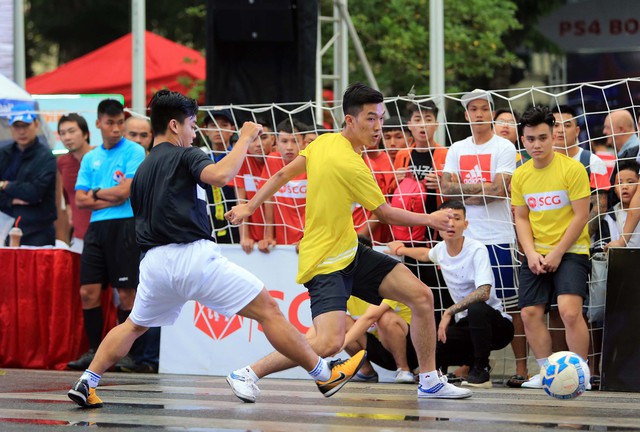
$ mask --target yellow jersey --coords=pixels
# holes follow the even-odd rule
[[[299,247],[299,259],[297,283],[303,284],[319,274],[327,274],[344,269],[353,261],[358,246],[357,235],[353,225],[352,212],[354,203],[358,203],[371,212],[385,203],[385,199],[371,172],[359,154],[355,152],[350,142],[339,133],[329,133],[320,136],[299,154],[306,158],[307,187],[305,225],[304,234]]]
[[[535,250],[540,254],[545,255],[552,251],[560,241],[575,214],[571,202],[590,196],[590,182],[585,168],[581,163],[563,154],[555,153],[553,160],[549,165],[541,169],[536,169],[533,164],[533,159],[528,161],[516,169],[513,175],[511,183],[511,199],[514,206],[527,206],[529,210],[529,219],[533,235]],[[566,252],[589,255],[590,241],[586,224],[577,241]]]

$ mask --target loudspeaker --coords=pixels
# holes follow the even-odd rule
[[[291,0],[266,0],[258,1],[218,0],[213,2],[210,12],[213,18],[213,26],[216,40],[223,42],[295,42],[295,6]]]
[[[206,102],[210,105],[243,104],[263,104],[310,101],[315,95],[315,73],[318,8],[317,0],[207,0],[207,65]]]
[[[602,356],[602,362],[601,389],[609,391],[640,392],[640,371],[637,366],[640,362],[640,334],[638,330],[640,326],[640,315],[637,310],[640,303],[640,291],[635,270],[640,258],[640,249],[634,248],[615,248],[608,251],[609,256]]]

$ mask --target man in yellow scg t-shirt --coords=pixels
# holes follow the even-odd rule
[[[590,270],[589,253],[589,239],[587,225],[589,215],[590,193],[589,179],[585,168],[580,162],[553,150],[553,127],[556,119],[548,108],[537,106],[526,111],[520,120],[523,130],[522,141],[531,159],[515,170],[512,179],[511,188],[517,234],[525,256],[519,274],[519,302],[527,340],[538,362],[541,367],[552,352],[551,337],[543,319],[547,309],[556,297],[559,311],[566,330],[566,341],[569,349],[586,359],[588,354],[589,339],[588,330],[582,314],[583,303],[587,296],[587,283]],[[543,388],[539,374],[522,384],[523,388]]]

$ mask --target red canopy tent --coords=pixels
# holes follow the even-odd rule
[[[32,94],[120,94],[124,96],[126,106],[131,106],[132,56],[132,35],[130,33],[90,53],[69,62],[52,71],[30,78],[26,82],[26,88]],[[197,51],[176,43],[147,31],[145,35],[146,65],[146,95],[148,101],[155,91],[165,88],[176,91],[185,92],[195,85],[195,80],[204,80],[206,76],[206,65],[204,57]]]

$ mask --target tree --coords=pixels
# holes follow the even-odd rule
[[[386,94],[405,94],[415,85],[416,93],[425,94],[429,93],[429,0],[350,0],[349,9],[355,26],[362,41],[379,84]],[[505,0],[444,1],[445,62],[446,92],[465,91],[478,81],[490,79],[496,69],[508,66],[516,62],[516,56],[505,48],[504,38],[510,32],[521,28],[516,18],[517,6],[513,1]],[[357,65],[357,57],[353,53],[350,57],[353,79],[364,79],[364,74]]]

